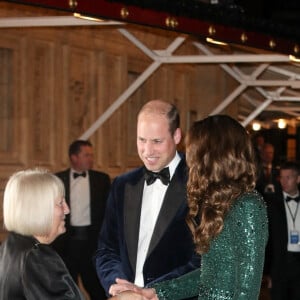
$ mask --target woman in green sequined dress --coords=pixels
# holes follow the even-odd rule
[[[202,255],[201,268],[175,279],[155,284],[151,287],[157,292],[148,299],[171,300],[184,299],[197,296],[199,300],[252,300],[258,299],[260,290],[264,259],[265,247],[268,235],[266,210],[263,199],[254,189],[256,176],[255,155],[250,138],[246,131],[237,121],[226,115],[216,115],[197,122],[191,127],[186,140],[187,163],[189,167],[188,191],[189,211],[187,221],[192,232],[197,252]],[[133,287],[136,292],[149,295],[150,289],[141,289]]]

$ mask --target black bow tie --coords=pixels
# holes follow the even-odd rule
[[[83,177],[86,177],[86,172],[79,173],[75,173],[74,171],[73,176],[75,180],[76,178],[81,176]]]
[[[153,172],[149,170],[145,169],[145,178],[147,185],[150,185],[154,183],[156,179],[158,179],[159,178],[164,185],[168,185],[170,181],[170,177],[169,168],[167,167],[158,172]]]
[[[293,197],[287,196],[286,198],[286,202],[288,202],[292,200],[297,201],[295,202],[299,202],[300,201],[300,197],[299,196],[295,197]]]

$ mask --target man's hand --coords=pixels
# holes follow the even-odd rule
[[[116,296],[116,295],[120,296],[120,299],[130,299],[130,295],[132,295],[131,299],[152,300],[158,300],[158,298],[154,289],[150,288],[142,288],[124,279],[117,278],[115,284],[111,285],[109,292],[112,296]],[[127,291],[132,291],[141,296],[140,297],[139,299],[134,293],[123,293]],[[124,298],[127,297],[129,298]]]
[[[131,291],[126,291],[119,294],[118,295],[111,298],[108,300],[148,300],[148,299],[139,294],[135,293]]]
[[[133,291],[138,292],[140,288],[138,287],[134,284],[124,279],[121,279],[117,278],[116,281],[116,283],[111,285],[109,290],[109,294],[113,296],[114,296],[122,292],[127,291]]]

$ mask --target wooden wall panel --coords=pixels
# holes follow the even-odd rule
[[[26,67],[26,78],[29,84],[27,87],[28,113],[29,119],[30,120],[28,130],[29,134],[28,136],[30,148],[28,154],[28,164],[34,166],[52,167],[54,163],[53,156],[54,146],[48,141],[53,141],[54,128],[53,126],[56,116],[54,108],[54,59],[54,44],[50,42],[39,40],[33,40],[28,43],[28,59]]]
[[[105,147],[107,147],[107,154],[106,158],[108,161],[108,167],[111,173],[116,174],[124,165],[123,159],[124,147],[124,143],[126,143],[126,136],[124,133],[124,118],[123,114],[124,108],[123,106],[118,109],[115,112],[108,120],[106,125],[107,131],[105,135],[106,139]],[[127,87],[127,66],[126,57],[121,55],[114,55],[108,54],[106,61],[107,74],[108,76],[103,84],[103,88],[107,90],[107,98],[103,101],[105,101],[109,107],[121,94]]]
[[[94,65],[93,52],[88,50],[70,46],[64,46],[63,58],[64,82],[64,101],[66,101],[67,107],[67,114],[66,116],[67,122],[65,130],[68,130],[69,141],[77,138],[79,133],[83,131],[93,120],[93,102],[92,100],[95,95],[95,87],[93,83],[95,79]]]
[[[1,168],[0,173],[8,171],[24,164],[24,152],[19,150],[26,150],[23,146],[24,138],[24,130],[23,126],[24,114],[24,110],[20,108],[20,101],[23,99],[20,85],[21,67],[21,59],[20,54],[23,40],[4,35],[0,38],[0,118],[0,131],[1,135],[0,158],[2,168]]]
[[[95,115],[95,121],[101,116],[107,107],[109,105],[105,103],[106,95],[106,84],[105,84],[107,77],[107,70],[105,62],[106,62],[106,58],[105,51],[98,50],[95,57],[95,70],[96,74],[95,79],[96,92],[95,96],[93,100],[93,104]],[[95,162],[95,167],[99,169],[108,169],[107,152],[107,138],[105,135],[106,129],[104,128],[105,124],[102,126],[95,132],[93,141],[98,147],[94,151]]]
[[[25,156],[26,152],[24,143],[26,134],[25,133],[25,111],[21,107],[20,103],[23,98],[22,94],[20,91],[21,88],[20,79],[22,73],[21,60],[21,53],[22,45],[24,46],[22,37],[18,38],[3,34],[0,39],[0,138],[1,136],[0,156],[0,224],[3,224],[3,219],[2,210],[3,206],[2,201],[4,188],[8,178],[15,170],[23,167],[26,163]],[[0,243],[5,234],[2,226],[0,226]]]
[[[0,145],[0,152],[7,152],[12,150],[13,127],[11,122],[13,114],[14,105],[13,100],[13,84],[12,80],[13,70],[13,50],[11,49],[2,48],[0,51],[0,99],[3,99],[0,103],[0,134],[2,141]]]
[[[140,160],[139,160],[137,152],[137,135],[136,137],[137,129],[137,124],[132,120],[136,120],[138,113],[139,109],[145,102],[144,95],[146,94],[145,89],[145,85],[142,85],[130,98],[126,106],[126,111],[125,113],[126,119],[125,129],[127,142],[125,155],[128,165],[127,163],[126,169],[130,169],[133,167],[138,165]],[[128,84],[132,84],[136,80],[140,73],[132,72],[128,72]]]

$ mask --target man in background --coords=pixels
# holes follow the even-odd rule
[[[264,143],[261,150],[261,160],[258,166],[258,178],[256,184],[256,188],[264,197],[264,198],[275,193],[280,187],[279,182],[279,169],[274,163],[274,146],[269,143]]]
[[[271,300],[300,300],[300,218],[299,203],[300,199],[299,194],[300,172],[299,164],[295,162],[285,162],[280,168],[280,177],[281,191],[276,193],[271,197],[267,199],[267,203],[269,222],[269,239],[266,250],[265,270],[264,273],[271,289]]]
[[[263,135],[259,133],[257,134],[255,134],[252,138],[254,148],[256,156],[257,163],[261,164],[260,163],[262,158],[262,149],[264,145],[265,141],[265,139]]]
[[[56,174],[64,183],[66,193],[65,197],[66,201],[70,208],[70,213],[66,218],[66,233],[59,238],[54,243],[54,247],[62,257],[74,280],[77,284],[80,275],[83,286],[89,295],[91,300],[102,300],[106,299],[105,293],[98,279],[92,259],[97,247],[97,240],[99,231],[102,224],[106,203],[110,187],[110,179],[108,175],[102,172],[92,170],[93,164],[93,150],[92,145],[89,141],[81,140],[75,140],[69,147],[70,168]]]

